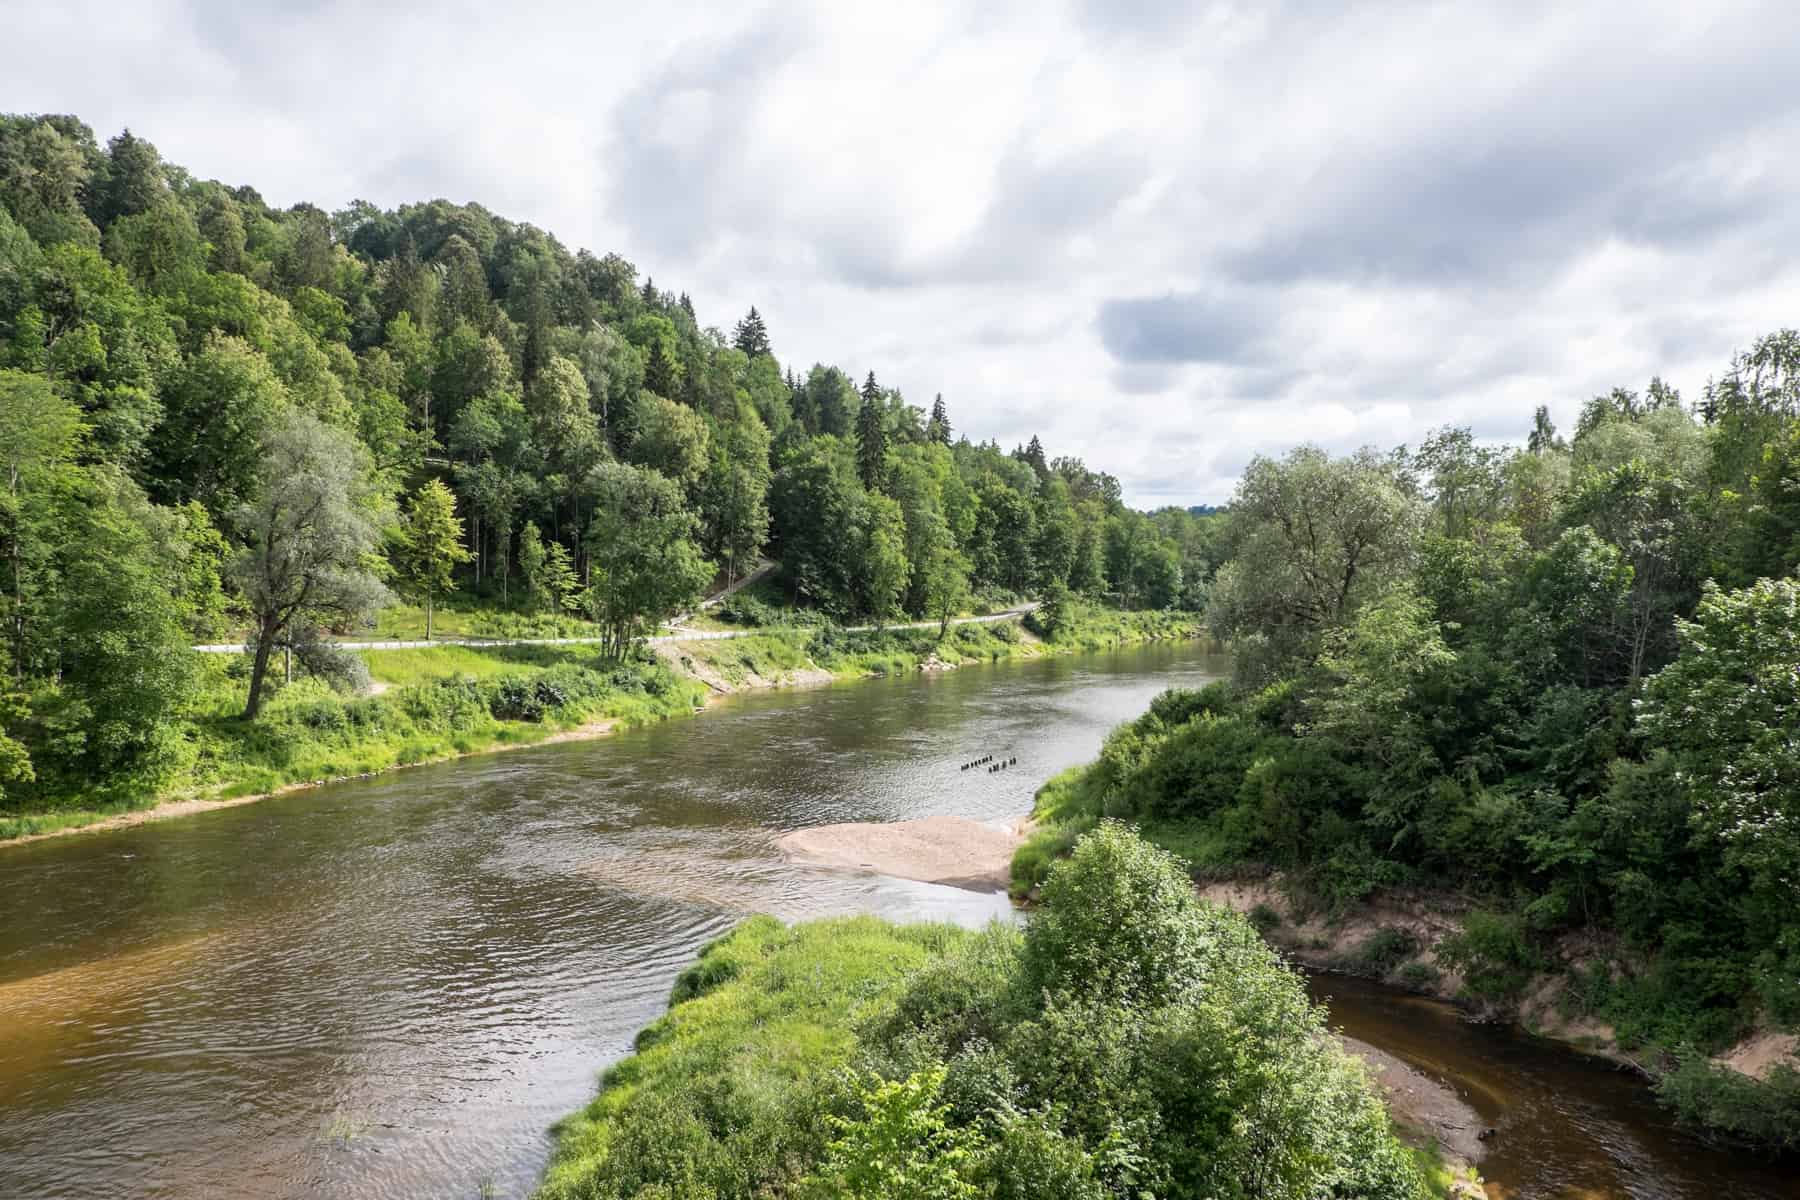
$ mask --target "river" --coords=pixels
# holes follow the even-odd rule
[[[628,1052],[633,1033],[662,1010],[673,976],[701,944],[752,911],[793,919],[851,911],[977,923],[1008,912],[1004,898],[787,862],[772,845],[776,834],[812,824],[955,814],[999,821],[1028,811],[1033,790],[1053,772],[1091,757],[1108,728],[1139,713],[1161,687],[1205,681],[1221,664],[1191,647],[1162,647],[729,699],[704,716],[616,735],[422,768],[185,818],[0,850],[0,1197],[507,1197],[528,1194],[550,1151],[549,1124],[590,1097],[598,1069]],[[1451,1012],[1332,979],[1315,984],[1352,1032],[1445,1074],[1501,1132],[1491,1170],[1509,1197],[1784,1197],[1798,1194],[1786,1177],[1712,1154],[1665,1127],[1632,1081],[1524,1039],[1461,1024]],[[1019,758],[1006,773],[960,772],[957,765],[983,752]]]

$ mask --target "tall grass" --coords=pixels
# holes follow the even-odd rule
[[[946,925],[896,925],[870,917],[841,918],[785,927],[770,917],[755,917],[708,947],[677,981],[671,1009],[637,1036],[637,1053],[604,1072],[599,1097],[556,1127],[556,1153],[537,1196],[546,1200],[592,1195],[688,1195],[682,1183],[697,1184],[721,1153],[734,1154],[744,1171],[764,1180],[780,1180],[819,1155],[831,1134],[826,1115],[842,1105],[846,1070],[858,1045],[857,1028],[890,1010],[908,975],[973,935]],[[723,1147],[707,1127],[707,1119],[733,1130]]]
[[[180,723],[169,761],[128,795],[70,794],[54,798],[39,811],[0,816],[0,838],[81,826],[170,797],[224,799],[269,792],[289,785],[363,775],[503,746],[529,744],[599,719],[639,725],[692,711],[703,698],[703,685],[651,660],[609,663],[592,647],[436,647],[418,650],[368,652],[372,675],[388,689],[376,695],[344,695],[318,679],[304,678],[279,688],[256,721],[242,721],[242,662],[225,656],[206,656],[201,693]]]

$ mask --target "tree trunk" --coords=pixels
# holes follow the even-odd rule
[[[259,715],[261,700],[261,689],[267,673],[274,632],[266,621],[259,624],[257,648],[253,659],[248,700],[243,715],[243,720],[253,720]]]
[[[430,641],[432,637],[433,619],[433,599],[431,591],[427,590],[425,597],[425,640]]]

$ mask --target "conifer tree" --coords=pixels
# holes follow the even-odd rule
[[[749,358],[772,353],[765,322],[756,308],[752,306],[745,318],[736,325],[734,332],[734,346]]]
[[[941,393],[938,393],[934,400],[927,426],[927,434],[928,440],[947,446],[952,442],[952,427],[947,415],[947,409]]]
[[[675,363],[664,346],[658,341],[652,345],[651,352],[645,367],[644,385],[646,389],[666,399],[677,398],[678,381]]]
[[[647,275],[641,289],[640,296],[641,303],[648,308],[655,308],[660,307],[659,295],[654,285],[653,278]]]
[[[1049,472],[1048,462],[1041,442],[1038,436],[1034,434],[1022,453],[1017,453],[1018,458],[1032,467],[1041,480],[1047,479]]]
[[[562,542],[553,540],[547,544],[542,572],[542,592],[550,601],[553,612],[575,611],[579,606],[579,581],[570,552]]]
[[[863,400],[857,423],[859,473],[865,488],[875,492],[884,486],[886,474],[886,431],[881,401],[881,391],[871,370],[862,389]]]

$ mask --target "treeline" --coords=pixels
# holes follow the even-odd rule
[[[1113,824],[1088,836],[1045,886],[1042,908],[1024,928],[996,923],[978,934],[941,925],[895,926],[866,917],[788,926],[757,916],[706,949],[676,983],[670,1011],[637,1036],[637,1054],[608,1071],[595,1101],[565,1122],[539,1200],[681,1197],[901,1200],[1124,1200],[1141,1197],[1424,1200],[1428,1165],[1398,1142],[1366,1073],[1326,1033],[1323,1013],[1244,919],[1200,903],[1175,861]]]
[[[1524,448],[1484,447],[1465,430],[1447,429],[1412,449],[1335,458],[1311,447],[1249,465],[1228,515],[1231,556],[1212,583],[1207,622],[1236,649],[1237,684],[1168,696],[1110,740],[1099,763],[1045,795],[1073,831],[1105,814],[1133,817],[1206,870],[1253,864],[1280,867],[1320,904],[1341,909],[1390,884],[1456,889],[1475,901],[1462,933],[1437,950],[1476,995],[1505,1005],[1549,971],[1565,977],[1565,1003],[1614,1027],[1620,1042],[1671,1068],[1663,1089],[1689,1116],[1774,1145],[1800,1146],[1800,1074],[1779,1070],[1761,1085],[1713,1067],[1705,1057],[1755,1029],[1800,1027],[1800,582],[1800,335],[1787,330],[1757,341],[1690,405],[1661,382],[1592,399],[1566,441],[1541,409]],[[1056,844],[1050,834],[1019,863],[1026,884]]]
[[[0,116],[0,451],[7,478],[0,518],[0,604],[8,681],[0,711],[0,796],[16,798],[51,777],[100,783],[154,772],[196,674],[186,643],[246,633],[253,651],[244,714],[253,718],[272,687],[271,654],[292,650],[304,674],[355,681],[356,665],[331,649],[328,634],[361,628],[398,593],[427,607],[451,588],[472,589],[502,605],[593,620],[616,653],[719,576],[730,580],[763,554],[778,557],[790,597],[835,617],[950,616],[978,597],[1069,591],[1137,607],[1195,606],[1214,565],[1212,525],[1176,509],[1148,516],[1124,508],[1115,479],[1032,442],[1009,453],[954,435],[942,396],[922,410],[867,372],[860,387],[837,367],[783,368],[754,308],[726,335],[616,254],[572,253],[545,231],[441,200],[384,211],[361,201],[333,214],[306,203],[277,211],[252,189],[196,179],[127,131],[102,146],[74,117]]]

